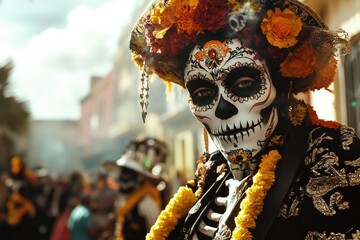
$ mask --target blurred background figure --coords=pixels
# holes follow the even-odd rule
[[[81,173],[76,171],[71,173],[68,179],[58,179],[56,186],[55,195],[56,201],[53,202],[55,206],[53,206],[54,212],[58,212],[57,218],[55,220],[50,238],[50,240],[70,240],[71,231],[68,226],[68,222],[70,215],[74,209],[80,202],[79,196],[89,196],[91,190],[89,185]]]
[[[111,182],[109,185],[109,179],[107,175],[103,173],[99,173],[94,185],[94,187],[90,195],[90,205],[93,212],[93,220],[94,230],[96,235],[96,239],[106,239],[112,235],[112,231],[108,228],[114,218],[114,203],[118,195],[118,189]]]
[[[52,179],[49,175],[47,170],[43,166],[39,165],[33,169],[36,178],[36,182],[34,186],[34,200],[36,211],[35,223],[38,233],[38,240],[48,240],[50,236],[54,221],[56,217],[52,211],[53,203],[56,200],[54,195],[55,191],[55,187],[54,183]]]
[[[9,180],[9,175],[5,172],[1,172],[0,175],[0,235],[1,237],[1,233],[5,231],[6,229],[6,201],[8,197],[8,190],[6,184],[8,178]]]
[[[0,239],[6,239],[17,240],[24,239],[23,236],[37,236],[37,232],[31,223],[33,222],[36,214],[36,208],[33,200],[34,198],[34,187],[36,180],[34,174],[26,168],[25,164],[20,156],[13,156],[10,160],[9,164],[10,168],[10,175],[5,182],[6,189],[5,212],[5,218],[3,223],[4,231],[0,231]]]
[[[119,184],[119,196],[115,203],[115,238],[127,240],[134,239],[140,240],[145,238],[146,233],[155,222],[162,209],[163,203],[162,192],[166,185],[161,174],[167,157],[168,151],[166,144],[158,139],[147,137],[133,140],[129,142],[119,160],[115,162],[111,161],[107,161],[103,163],[104,168],[111,172],[117,171]]]
[[[70,240],[96,240],[95,231],[93,224],[93,219],[92,212],[90,208],[90,202],[89,196],[84,194],[80,193],[75,195],[70,198],[73,202],[74,208],[71,212],[69,218],[67,222],[70,232]]]

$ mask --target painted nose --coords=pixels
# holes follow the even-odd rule
[[[215,112],[215,116],[221,119],[227,119],[233,116],[238,113],[238,109],[232,104],[224,99],[221,94],[220,98],[219,103],[217,107]]]

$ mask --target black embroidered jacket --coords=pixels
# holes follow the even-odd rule
[[[285,160],[290,161],[300,154],[301,158],[295,172],[295,176],[290,180],[290,185],[279,204],[268,228],[265,228],[265,236],[260,238],[256,233],[257,229],[254,229],[254,239],[280,240],[285,239],[290,240],[304,239],[308,240],[319,239],[323,240],[332,239],[360,239],[360,141],[352,128],[341,125],[335,128],[309,124],[306,130],[304,149],[303,154],[295,147]],[[169,239],[192,239],[191,237],[195,232],[199,239],[210,239],[198,232],[197,227],[203,219],[209,207],[214,207],[213,202],[216,196],[226,196],[228,190],[225,184],[226,179],[233,177],[228,169],[221,177],[216,168],[227,162],[218,151],[210,157],[207,164],[211,167],[206,177],[206,182],[203,195],[185,217],[180,220],[175,230],[170,233]],[[218,230],[213,239],[230,239],[232,231],[235,226],[234,219],[240,210],[238,205],[228,220],[225,228]],[[274,207],[266,199],[263,212],[268,213],[265,209],[270,210]],[[260,225],[260,218],[265,217],[260,215],[256,225]],[[293,133],[292,138],[296,139],[297,135]],[[276,176],[276,182],[280,180]]]

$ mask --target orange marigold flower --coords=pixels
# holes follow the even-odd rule
[[[150,17],[150,22],[154,27],[154,31],[153,33],[155,38],[160,39],[164,37],[167,32],[172,26],[176,26],[177,32],[190,34],[195,33],[199,34],[202,30],[200,26],[194,20],[194,12],[198,4],[198,0],[171,0],[166,4],[160,4],[152,10]]]
[[[267,39],[271,45],[276,46],[280,48],[288,48],[294,46],[297,42],[296,38],[300,32],[302,28],[302,22],[300,18],[293,12],[287,8],[282,12],[279,8],[275,8],[275,13],[272,9],[267,11],[267,18],[264,18],[261,24],[261,28],[264,35],[265,34]]]
[[[179,33],[185,32],[189,34],[195,33],[199,34],[202,30],[200,26],[194,20],[194,15],[195,9],[198,4],[198,1],[190,0],[186,1],[183,1],[176,4],[174,11],[174,15],[177,19],[175,24]]]
[[[291,54],[289,54],[285,60],[280,64],[280,70],[282,74],[282,76],[287,77],[294,77],[301,78],[306,77],[315,71],[318,66],[318,62],[315,55],[314,50],[310,44],[307,44],[297,49]]]
[[[150,15],[149,20],[149,21],[153,26],[154,27],[153,34],[155,38],[159,39],[163,38],[166,33],[168,29],[170,29],[174,22],[176,21],[174,17],[172,9],[160,3],[157,7],[153,9]]]
[[[316,89],[318,90],[322,88],[328,88],[334,80],[334,77],[336,73],[337,65],[337,60],[334,58],[336,57],[331,57],[327,65],[318,72],[309,87],[310,90],[314,90]]]

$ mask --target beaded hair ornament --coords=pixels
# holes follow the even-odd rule
[[[143,72],[142,83],[141,103],[143,107],[143,121],[146,113],[148,86],[145,82],[148,75],[155,74],[168,83],[176,83],[184,88],[184,68],[189,52],[201,38],[209,34],[226,38],[238,38],[246,47],[254,49],[266,59],[268,64],[273,64],[272,76],[281,92],[281,86],[287,86],[292,82],[292,87],[285,90],[294,93],[304,92],[323,88],[327,89],[334,80],[337,62],[335,58],[336,54],[346,54],[350,51],[346,32],[342,30],[332,31],[309,6],[296,0],[154,0],[137,22],[131,34],[130,45],[133,59]],[[210,64],[215,64],[216,60],[209,55]]]

